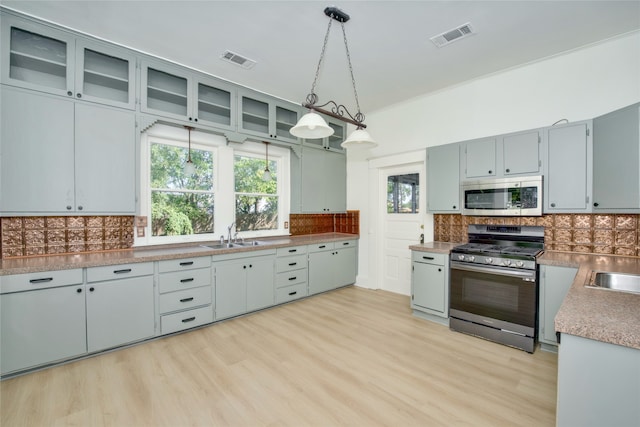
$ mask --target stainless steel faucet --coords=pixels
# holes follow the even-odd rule
[[[235,220],[231,225],[228,226],[228,244],[230,245],[232,242],[232,238],[231,231],[235,224]]]

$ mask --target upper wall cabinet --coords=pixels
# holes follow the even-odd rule
[[[461,179],[495,178],[523,175],[536,175],[541,173],[540,147],[541,143],[541,129],[525,131],[463,142]]]
[[[297,122],[301,114],[301,108],[293,104],[283,101],[255,92],[247,90],[239,90],[238,97],[239,105],[238,128],[238,132],[255,136],[271,140],[295,143],[299,142],[297,137],[293,136],[289,131]]]
[[[640,213],[640,104],[635,104],[593,119],[593,212]]]
[[[141,111],[175,119],[195,125],[210,126],[235,131],[236,91],[232,85],[220,80],[190,72],[185,68],[174,66],[170,64],[144,60],[141,66]]]
[[[346,212],[346,158],[344,154],[307,147],[303,147],[300,165],[301,169],[301,185],[300,189],[301,213],[313,213]]]
[[[74,98],[131,109],[135,109],[135,56],[127,50],[82,38],[77,38],[72,34],[41,25],[6,14],[2,14],[2,68],[1,75],[2,83]]]
[[[316,139],[304,139],[303,144],[332,151],[341,152],[345,151],[341,144],[346,138],[346,123],[336,119],[325,116],[323,116],[330,127],[334,129],[334,133],[330,136],[326,138]]]
[[[427,209],[429,213],[458,213],[462,210],[460,209],[459,162],[459,144],[448,144],[427,148]]]

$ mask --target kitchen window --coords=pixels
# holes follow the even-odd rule
[[[387,213],[419,213],[419,173],[412,173],[414,174],[394,175],[388,177],[387,188]]]

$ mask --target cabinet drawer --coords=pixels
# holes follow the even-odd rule
[[[433,264],[441,265],[445,265],[447,258],[448,260],[448,255],[444,254],[427,252],[417,251],[412,251],[412,261]]]
[[[280,248],[277,249],[277,255],[278,257],[285,256],[301,254],[303,254],[307,253],[307,246],[301,245],[303,246],[296,246]]]
[[[334,245],[335,249],[337,249],[349,247],[356,247],[357,245],[357,240],[346,240],[348,241],[343,241],[335,242]]]
[[[182,271],[159,274],[159,292],[163,293],[175,291],[210,285],[211,283],[211,268],[203,268],[194,270]]]
[[[87,282],[93,282],[125,278],[149,275],[153,274],[153,263],[150,262],[146,263],[137,263],[96,267],[87,268]]]
[[[211,263],[211,257],[207,256],[203,257],[198,257],[181,259],[169,260],[160,261],[158,264],[160,273],[193,269],[203,268],[210,267]]]
[[[161,316],[161,334],[167,334],[214,322],[213,321],[213,310],[210,304],[209,306],[177,313]]]
[[[307,269],[302,269],[293,271],[278,273],[276,276],[276,288],[284,287],[300,283],[306,283],[307,281],[308,272]]]
[[[290,301],[301,298],[307,296],[308,292],[307,285],[306,283],[301,283],[291,286],[284,287],[276,290],[276,303],[278,304]]]
[[[300,269],[302,268],[307,269],[307,255],[303,254],[299,255],[277,258],[276,261],[276,271],[277,273]]]
[[[63,270],[2,276],[0,276],[0,293],[4,293],[25,291],[37,289],[42,289],[77,284],[81,284],[83,281],[82,269],[73,269],[71,270]]]
[[[212,290],[211,286],[207,286],[190,289],[163,294],[159,296],[159,310],[161,314],[182,310],[204,305],[210,304],[212,300]]]
[[[323,251],[332,250],[336,247],[335,246],[334,242],[327,242],[323,243],[315,244],[308,246],[308,250],[310,253]]]

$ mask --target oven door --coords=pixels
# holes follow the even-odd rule
[[[536,270],[520,270],[504,267],[483,266],[452,261],[450,279],[451,283],[450,298],[450,306],[454,313],[459,312],[470,313],[472,318],[493,319],[512,325],[521,325],[535,332],[536,326],[537,292]]]

